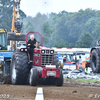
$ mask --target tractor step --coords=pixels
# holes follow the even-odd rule
[[[33,61],[30,60],[28,63],[29,64],[31,64]]]

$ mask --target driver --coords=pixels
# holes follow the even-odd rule
[[[80,55],[79,57],[79,62],[80,66],[82,64],[82,60]]]
[[[27,47],[29,48],[30,60],[33,61],[34,51],[35,46],[36,48],[36,38],[35,40],[34,35],[30,35],[30,39],[27,43]]]

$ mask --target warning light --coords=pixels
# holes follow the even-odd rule
[[[4,29],[0,29],[0,33],[5,33],[7,31]]]

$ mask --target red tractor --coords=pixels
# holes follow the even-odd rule
[[[34,55],[33,60],[31,63],[30,58],[30,56],[28,52],[28,48],[25,46],[21,46],[17,47],[16,51],[14,51],[11,59],[11,64],[10,68],[11,76],[11,80],[12,84],[27,84],[29,82],[30,85],[35,86],[37,85],[40,80],[42,83],[43,84],[55,84],[57,86],[62,86],[63,84],[63,76],[62,71],[59,67],[59,64],[58,57],[54,50],[49,48],[43,47],[43,43],[42,34],[38,32],[32,31],[31,31],[26,34],[26,45],[29,39],[30,39],[30,35],[34,34],[35,39],[37,40],[40,45],[38,47],[34,48]],[[32,63],[32,65],[30,64]]]

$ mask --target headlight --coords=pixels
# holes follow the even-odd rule
[[[44,54],[45,52],[45,50],[41,50],[41,53]]]
[[[20,50],[23,51],[23,49]]]
[[[24,50],[27,51],[27,49]]]
[[[54,50],[51,50],[50,53],[53,54],[54,54]]]

